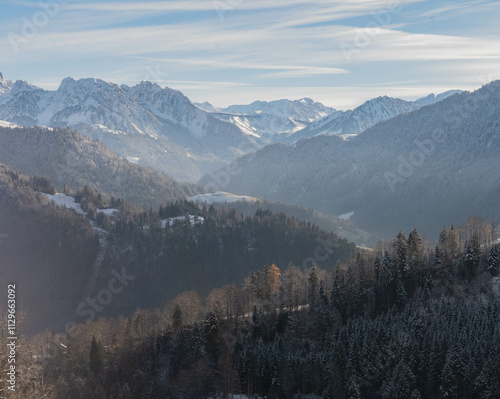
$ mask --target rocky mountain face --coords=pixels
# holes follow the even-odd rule
[[[49,91],[39,88],[24,81],[18,81],[13,84],[3,80],[0,104],[0,119],[23,126],[72,127],[93,138],[97,138],[117,153],[144,165],[155,167],[181,180],[190,181],[196,180],[202,173],[259,147],[253,139],[234,125],[220,120],[195,106],[180,92],[145,81],[135,87],[121,86],[98,79],[86,79],[76,80],[66,77],[56,91]]]
[[[200,183],[207,186],[218,180],[222,174],[226,177],[223,189],[232,193],[250,195],[268,200],[294,203],[334,215],[352,214],[351,220],[389,237],[394,235],[400,229],[411,229],[415,226],[430,236],[445,224],[462,223],[467,216],[476,215],[488,220],[500,218],[500,116],[497,111],[500,100],[500,82],[496,81],[475,92],[458,94],[436,103],[377,124],[351,140],[346,140],[338,136],[322,136],[301,140],[292,145],[282,144],[270,145],[254,154],[241,158],[228,167],[203,178]],[[229,175],[226,170],[238,171]]]
[[[10,91],[13,85],[13,82],[9,80],[5,80],[2,73],[0,71],[0,96],[5,93]]]
[[[352,111],[339,111],[307,98],[297,100],[257,101],[248,105],[235,105],[220,109],[208,103],[195,105],[181,92],[149,82],[144,82],[132,87],[92,78],[76,80],[69,78],[64,79],[56,91],[48,91],[21,80],[14,82],[5,79],[0,74],[0,120],[24,126],[70,127],[78,130],[88,137],[97,139],[113,151],[133,162],[162,171],[179,181],[196,182],[205,174],[223,166],[241,156],[252,153],[268,144],[283,142],[292,143],[302,138],[325,134],[334,134],[346,137],[355,135],[380,122],[440,100],[454,93],[450,92],[437,96],[431,95],[415,102],[409,102],[387,97],[380,97],[369,101]]]
[[[213,114],[217,118],[233,123],[243,131],[255,137],[257,141],[264,145],[273,142],[279,142],[289,135],[303,129],[312,123],[329,115],[335,112],[335,109],[331,108],[307,98],[297,100],[287,100],[285,99],[267,102],[268,101],[257,101],[247,105],[234,105],[224,108],[218,108],[207,102],[195,105]]]
[[[385,96],[376,98],[368,101],[353,110],[343,111],[336,112],[315,122],[284,139],[283,142],[292,143],[302,138],[311,137],[322,134],[333,135],[340,135],[344,137],[351,137],[360,133],[380,122],[393,118],[403,113],[410,112],[418,109],[423,106],[433,104],[462,91],[457,90],[444,93],[437,96],[433,94],[413,102]]]

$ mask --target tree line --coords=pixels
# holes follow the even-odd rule
[[[136,310],[132,316],[100,320],[82,326],[79,336],[57,337],[49,332],[30,338],[24,347],[35,361],[25,363],[38,370],[25,385],[27,393],[36,386],[40,393],[37,397],[72,398],[191,398],[230,397],[231,393],[272,398],[288,398],[310,395],[325,398],[412,398],[496,398],[500,396],[500,356],[497,350],[500,340],[500,312],[498,274],[500,262],[500,249],[495,236],[480,235],[468,224],[462,227],[444,228],[437,243],[426,242],[415,229],[407,236],[401,232],[391,242],[382,242],[372,251],[360,251],[331,269],[316,265],[306,268],[291,263],[284,267],[271,264],[248,274],[241,285],[227,285],[211,290],[203,300],[195,291],[185,291],[163,307],[153,310]],[[487,230],[487,224],[478,226]]]

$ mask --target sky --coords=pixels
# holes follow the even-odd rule
[[[6,79],[21,79],[54,91],[65,77],[81,78],[95,77],[121,84],[134,85],[145,79],[182,91],[194,102],[207,101],[219,107],[262,100],[311,98],[338,109],[352,108],[371,98],[386,95],[410,100],[427,95],[453,89],[473,90],[500,77],[500,2],[481,0],[466,1],[386,0],[180,0],[158,1],[0,0],[0,70]]]

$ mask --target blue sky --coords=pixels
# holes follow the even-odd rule
[[[0,69],[6,79],[23,79],[48,89],[56,89],[63,78],[97,77],[117,83],[132,85],[146,79],[180,90],[194,101],[208,101],[218,106],[262,100],[309,97],[340,109],[351,108],[370,98],[386,95],[410,99],[455,88],[471,90],[500,77],[500,1],[355,0],[184,0],[160,1],[86,1],[70,0],[10,1],[0,0]]]

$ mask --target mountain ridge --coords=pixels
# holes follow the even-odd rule
[[[464,216],[475,214],[487,220],[500,218],[500,207],[494,201],[500,194],[500,161],[498,153],[500,146],[500,121],[495,112],[496,104],[500,103],[500,81],[491,83],[472,93],[466,92],[449,97],[439,102],[379,123],[349,141],[337,136],[319,136],[300,140],[293,144],[276,144],[268,146],[254,154],[242,158],[227,167],[239,172],[225,184],[224,190],[237,194],[254,196],[272,201],[291,202],[333,215],[355,212],[351,220],[386,237],[396,234],[396,229],[417,227],[430,235],[444,224],[459,223]],[[203,177],[199,184],[210,184],[218,172]],[[450,203],[445,197],[454,198]]]
[[[122,86],[99,79],[91,78],[77,80],[66,77],[56,91],[48,91],[20,80],[15,82],[10,89],[1,93],[0,102],[0,119],[23,126],[40,125],[54,127],[69,127],[76,128],[89,137],[96,138],[122,156],[138,159],[138,163],[156,168],[184,181],[196,181],[203,172],[227,162],[241,155],[259,147],[252,138],[232,124],[218,119],[195,106],[181,92],[150,83],[144,82],[132,87]]]

